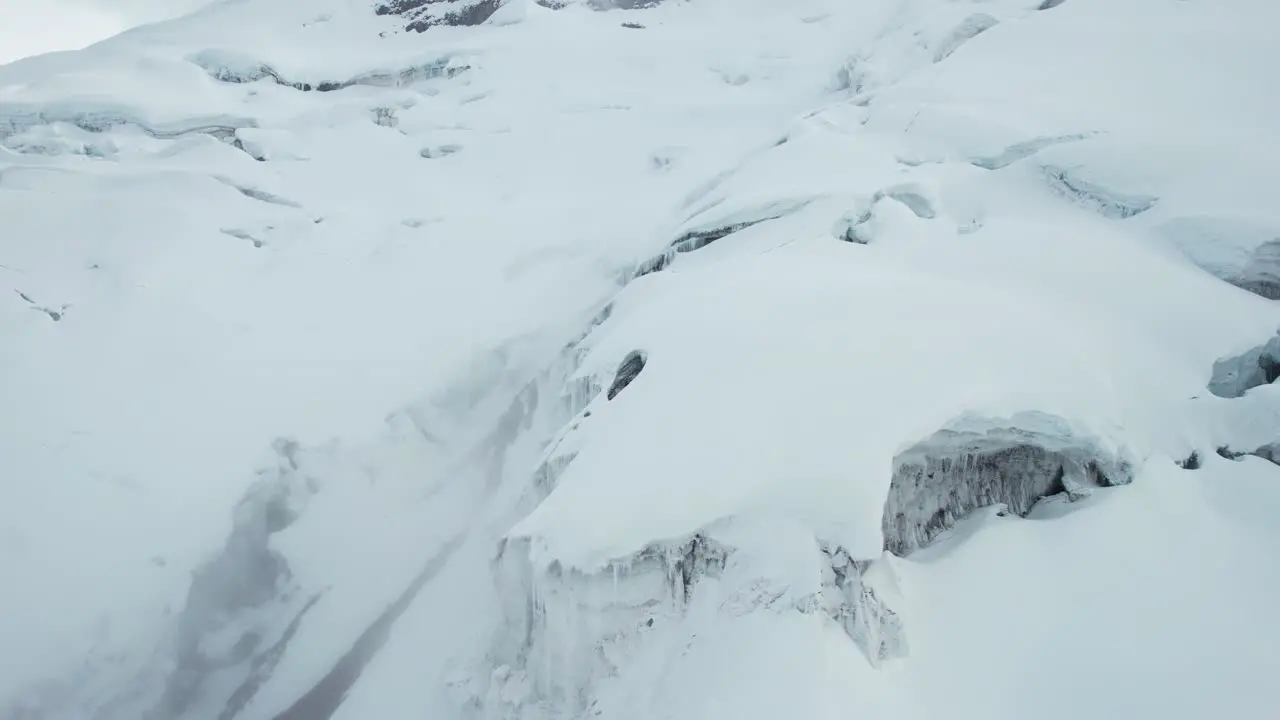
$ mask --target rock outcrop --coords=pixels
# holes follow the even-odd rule
[[[616,373],[615,378],[608,391],[607,396],[609,400],[613,399],[635,380],[646,365],[647,359],[645,353],[638,351],[632,351],[621,363]]]
[[[473,26],[481,24],[490,19],[509,0],[390,0],[378,5],[374,11],[379,15],[396,15],[407,19],[406,31],[423,32],[435,26]],[[651,8],[660,4],[665,0],[585,0],[584,5],[598,11],[619,9],[623,10]],[[572,4],[575,0],[534,0],[539,5],[553,10]]]

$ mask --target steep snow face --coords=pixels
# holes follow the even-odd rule
[[[551,2],[238,0],[79,51],[0,65],[0,571],[14,579],[0,603],[0,718],[147,720],[416,717],[501,720],[916,717],[1258,716],[1272,707],[1280,570],[1268,555],[1280,540],[1280,390],[1275,373],[1276,95],[1268,92],[1280,8],[1262,0],[1220,3],[993,0]]]

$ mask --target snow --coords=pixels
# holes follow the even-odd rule
[[[1217,348],[1265,336],[1276,318],[1248,297],[1099,223],[1088,239],[1038,226],[1034,253],[1026,247],[1029,225],[1013,220],[942,245],[929,236],[916,241],[913,231],[925,222],[906,212],[884,245],[864,248],[769,228],[777,246],[703,266],[647,276],[627,290],[593,350],[607,369],[636,347],[649,354],[645,369],[626,390],[599,410],[581,451],[552,494],[514,533],[544,538],[549,559],[587,568],[634,552],[653,538],[675,537],[751,507],[797,503],[821,525],[848,523],[850,551],[863,558],[879,553],[879,518],[893,454],[967,411],[1002,417],[1029,408],[1065,417],[1117,444],[1128,443],[1141,458],[1157,451],[1166,413],[1202,391]],[[1132,278],[1140,271],[1149,283],[1136,293]],[[726,247],[728,238],[698,253]]]
[[[1277,586],[1277,573],[1263,555],[1275,528],[1242,524],[1235,511],[1220,514],[1224,498],[1257,489],[1259,502],[1272,503],[1275,469],[1260,462],[1232,466],[1214,457],[1212,479],[1161,463],[1126,487],[1096,496],[1085,511],[1041,521],[1003,521],[990,524],[939,556],[900,565],[913,623],[910,682],[931,692],[915,694],[922,716],[960,706],[972,715],[1018,716],[1033,707],[1039,716],[1057,718],[1154,712],[1189,718],[1218,713],[1264,713],[1251,688],[1260,687],[1274,659],[1275,629],[1261,618]],[[984,677],[1001,678],[998,694],[955,672],[957,647]],[[974,574],[990,574],[994,557],[1002,566],[993,583],[974,590]]]
[[[404,32],[406,18],[376,15],[369,0],[238,0],[128,31],[88,48],[0,65],[0,571],[11,580],[0,603],[0,716],[44,718],[436,717],[547,720],[591,712],[607,718],[906,717],[1259,716],[1271,708],[1265,680],[1280,670],[1271,614],[1280,586],[1267,553],[1277,542],[1280,468],[1258,456],[1229,461],[1214,450],[1251,451],[1278,440],[1280,388],[1265,384],[1228,399],[1209,391],[1216,363],[1266,344],[1280,327],[1280,306],[1266,297],[1278,191],[1273,3],[1068,0],[1043,11],[1035,0],[703,1],[604,11],[511,1],[483,25]],[[883,518],[896,461],[941,430],[975,422],[1029,432],[1028,416],[1133,466],[1133,484],[1037,503],[1025,519],[984,506],[905,558],[884,553]],[[265,580],[235,561],[216,592],[191,581],[243,531],[245,513],[279,491],[290,517],[252,547],[288,570]],[[608,390],[633,352],[645,363],[616,394]],[[1174,465],[1196,451],[1199,470]]]

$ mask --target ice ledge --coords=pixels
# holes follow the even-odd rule
[[[885,550],[902,557],[926,545],[977,509],[1000,504],[1024,518],[1038,501],[1049,496],[1064,495],[1072,501],[1088,494],[1090,488],[1128,484],[1132,479],[1132,465],[1126,458],[1104,449],[1097,440],[1077,434],[1060,418],[1037,412],[1025,412],[1004,420],[965,418],[910,447],[896,457],[882,521]]]

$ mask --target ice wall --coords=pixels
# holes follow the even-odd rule
[[[893,609],[898,592],[892,571],[883,560],[871,561],[855,561],[843,547],[823,544],[821,550],[828,564],[824,571],[822,599],[825,612],[839,624],[865,655],[870,664],[877,667],[889,660],[905,657],[909,650],[904,622],[899,613]]]
[[[1245,394],[1249,389],[1274,382],[1280,375],[1280,335],[1272,338],[1266,343],[1237,356],[1220,360],[1214,364],[1208,388],[1214,395],[1226,398],[1238,398]]]
[[[1063,420],[1039,413],[1025,413],[1006,420],[963,419],[952,428],[942,430],[896,456],[882,524],[886,550],[902,557],[927,544],[978,508],[1002,504],[1018,516],[1026,516],[1040,499],[1061,493],[1073,499],[1087,492],[1087,488],[1128,484],[1133,476],[1129,463],[1101,449],[1093,440],[1077,436]]]
[[[652,632],[678,620],[702,580],[718,577],[723,571],[731,549],[699,533],[682,541],[653,544],[634,556],[613,562],[599,572],[587,573],[561,567],[557,562],[542,568],[531,560],[529,539],[509,539],[503,543],[493,564],[498,593],[503,599],[505,620],[490,653],[495,665],[488,693],[489,711],[502,718],[522,707],[537,706],[544,714],[536,717],[574,717],[588,709],[594,687],[603,679],[617,674]]]

